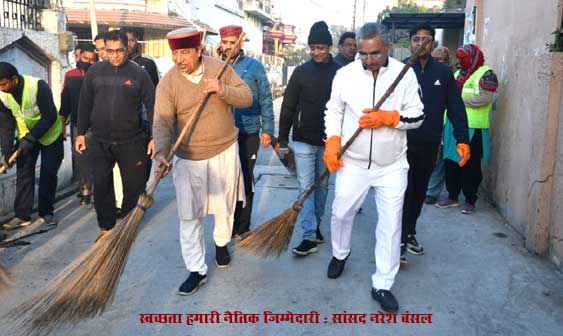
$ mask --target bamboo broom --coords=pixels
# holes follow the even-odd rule
[[[14,322],[14,334],[29,335],[47,335],[59,327],[66,324],[76,324],[82,320],[95,317],[104,313],[114,298],[119,280],[125,267],[131,247],[137,235],[139,227],[145,212],[153,203],[152,195],[167,169],[162,169],[156,176],[154,181],[145,193],[140,196],[137,205],[115,228],[101,238],[66,268],[42,291],[31,299],[12,310],[7,316]],[[188,143],[195,129],[197,123],[208,101],[213,93],[208,93],[196,108],[194,113],[183,128],[167,157],[167,162],[171,161],[182,142]],[[220,79],[228,65],[231,58],[240,47],[240,41],[245,37],[243,32],[236,42],[234,50],[224,63],[215,78]]]
[[[297,218],[305,200],[318,188],[324,179],[329,177],[330,173],[327,169],[315,183],[302,195],[298,199],[291,207],[272,219],[257,227],[253,230],[243,235],[236,244],[237,248],[247,251],[254,255],[266,257],[279,256],[288,247]],[[397,77],[374,107],[373,110],[377,111],[394,90],[406,73],[428,44],[432,39],[427,37],[423,43],[410,58]],[[358,128],[355,132],[342,148],[338,154],[338,159],[348,149],[361,132],[363,128]]]
[[[0,259],[0,293],[1,293],[7,290],[12,286],[13,282],[13,278],[4,263]],[[17,149],[8,159],[8,166],[11,166],[16,160],[21,150]],[[0,174],[3,174],[8,168],[3,165],[0,169]]]

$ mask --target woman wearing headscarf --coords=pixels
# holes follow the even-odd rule
[[[490,156],[489,117],[492,108],[493,94],[497,91],[498,83],[496,75],[490,67],[484,64],[484,55],[477,45],[468,44],[459,48],[456,53],[461,68],[454,75],[457,81],[458,86],[462,93],[462,98],[465,103],[469,126],[470,146],[471,157],[465,166],[461,167],[458,164],[460,158],[456,150],[456,144],[451,123],[447,120],[444,132],[444,151],[446,182],[446,187],[449,197],[436,203],[437,207],[442,208],[455,207],[459,206],[458,197],[462,190],[465,197],[465,203],[461,212],[468,215],[474,211],[478,188],[482,180],[481,159],[487,164]]]

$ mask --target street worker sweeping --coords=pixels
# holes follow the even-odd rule
[[[41,161],[39,178],[38,199],[37,207],[39,214],[38,223],[48,225],[57,223],[54,217],[54,206],[57,183],[57,173],[63,159],[63,139],[62,135],[63,123],[57,113],[51,90],[44,80],[35,77],[21,75],[12,64],[0,61],[0,143],[3,155],[1,164],[6,169],[12,166],[8,162],[13,150],[15,130],[17,130],[17,139],[19,143],[19,154],[16,161],[17,170],[16,193],[14,204],[15,216],[7,223],[2,226],[3,229],[14,229],[26,226],[31,224],[31,215],[34,204],[36,165],[39,155]]]
[[[252,105],[252,92],[229,66],[221,80],[212,79],[223,63],[219,60],[202,55],[201,33],[185,28],[168,33],[168,38],[175,65],[162,79],[157,89],[153,136],[155,140],[157,157],[155,174],[171,168],[165,156],[168,152],[178,131],[182,128],[194,107],[207,93],[215,93],[210,99],[199,120],[189,144],[183,143],[178,149],[173,165],[173,176],[176,189],[177,206],[180,223],[180,240],[184,262],[190,274],[177,293],[181,295],[190,295],[207,281],[207,266],[205,262],[205,250],[203,220],[209,214],[214,214],[215,224],[213,234],[215,245],[215,255],[216,265],[221,268],[226,267],[230,264],[230,256],[227,246],[232,234],[233,220],[237,201],[244,201],[244,184],[239,155],[237,139],[238,135],[231,108],[244,108]]]

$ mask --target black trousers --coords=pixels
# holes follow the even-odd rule
[[[446,188],[449,194],[448,199],[457,200],[461,191],[463,191],[466,202],[474,205],[477,199],[477,194],[479,186],[482,180],[481,160],[483,156],[482,134],[480,129],[475,129],[474,135],[470,143],[470,158],[464,167],[459,167],[458,163],[448,159],[445,160],[445,172]]]
[[[122,144],[116,144],[104,143],[92,137],[88,141],[87,149],[89,158],[93,164],[94,188],[94,204],[100,229],[110,229],[114,227],[116,222],[115,203],[115,197],[113,177],[113,168],[116,163],[119,167],[121,175],[123,187],[123,196],[122,211],[124,215],[128,214],[135,206],[140,195],[144,191],[146,184],[146,168],[147,164],[146,145],[146,139],[142,138],[134,141]]]
[[[409,164],[408,183],[404,198],[402,222],[402,234],[401,239],[402,243],[406,243],[406,238],[411,234],[416,234],[416,223],[422,209],[428,185],[436,160],[439,144],[415,143],[408,143],[407,158]]]
[[[36,164],[39,154],[41,154],[40,173],[38,195],[38,211],[40,217],[53,214],[57,183],[57,173],[64,157],[63,140],[61,135],[55,142],[47,146],[36,144],[35,148],[23,156],[19,156],[16,161],[17,170],[15,207],[15,216],[24,219],[29,220],[33,209],[35,185],[35,174]]]
[[[92,164],[89,159],[88,151],[83,152],[82,154],[78,154],[75,149],[75,142],[77,134],[77,129],[75,125],[73,125],[71,130],[72,148],[73,168],[74,178],[78,180],[80,188],[80,193],[83,195],[89,195],[92,193],[93,175],[92,168]],[[88,133],[86,136],[88,137]]]
[[[258,133],[248,134],[244,134],[240,133],[238,138],[239,156],[241,163],[241,167],[243,174],[246,199],[246,206],[243,208],[243,202],[238,202],[235,210],[233,228],[233,233],[241,234],[249,231],[252,210],[253,198],[254,194],[253,189],[253,172],[255,165],[260,142],[260,138]]]

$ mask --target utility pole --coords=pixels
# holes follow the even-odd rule
[[[98,34],[98,30],[96,17],[95,6],[95,1],[93,0],[89,0],[90,19],[91,31],[92,37],[92,41]]]
[[[365,22],[365,12],[366,0],[363,0],[362,13],[362,24],[366,23]]]

